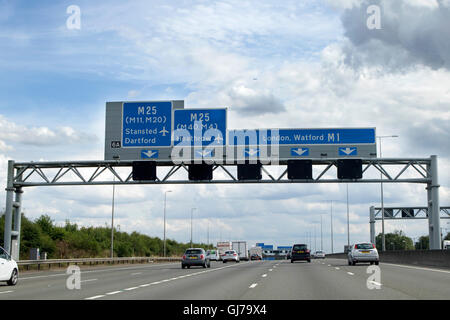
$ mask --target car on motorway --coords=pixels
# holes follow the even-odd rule
[[[13,286],[17,284],[18,280],[18,276],[19,276],[17,263],[11,257],[1,246],[0,248],[0,282],[6,281],[7,285]]]
[[[220,259],[218,250],[207,250],[207,254],[209,257],[210,261],[219,261]]]
[[[375,244],[369,243],[359,243],[351,246],[351,247],[348,253],[348,265],[354,265],[360,262],[369,262],[370,264],[374,264],[379,265],[379,255],[377,250]]]
[[[205,268],[210,268],[210,260],[206,253],[206,251],[202,248],[188,248],[185,252],[182,258],[181,265],[183,270],[185,267],[189,268],[192,266],[201,266]]]
[[[236,263],[240,262],[239,256],[235,250],[228,250],[227,252],[226,250],[222,257],[223,264],[229,261],[235,261]]]
[[[261,260],[261,256],[260,256],[257,254],[253,254],[250,256],[250,260]]]
[[[325,259],[325,252],[318,250],[320,251],[316,251],[314,254],[314,258],[317,259]]]
[[[296,261],[300,261],[304,260],[308,262],[311,262],[311,257],[310,250],[308,249],[306,244],[294,244],[291,251],[290,257],[291,263],[295,262]]]

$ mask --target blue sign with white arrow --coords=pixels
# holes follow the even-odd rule
[[[247,157],[259,157],[260,153],[260,152],[259,148],[248,148],[244,150],[244,156]]]
[[[149,159],[158,158],[159,154],[159,151],[157,150],[141,150],[141,158],[144,159]]]
[[[122,147],[171,147],[172,116],[172,102],[168,101],[160,101],[158,102],[124,102],[122,112]]]
[[[348,156],[352,155],[353,156],[357,155],[357,147],[339,147],[339,155],[342,156]]]
[[[178,109],[174,111],[174,146],[181,145],[186,146],[224,146],[226,143],[226,127],[227,109],[224,108],[220,109]]]
[[[208,148],[210,149],[195,150],[194,153],[194,157],[197,158],[210,158],[214,157],[214,149],[212,148]]]
[[[302,156],[309,156],[309,148],[301,147],[297,148],[291,148],[291,156],[297,157]]]

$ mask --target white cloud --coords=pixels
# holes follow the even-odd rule
[[[76,132],[72,127],[60,127],[53,129],[46,127],[31,127],[31,128],[19,125],[11,121],[7,120],[4,116],[0,115],[0,140],[16,143],[39,146],[62,145],[68,145],[78,143],[86,143],[96,139],[95,136],[81,132]]]

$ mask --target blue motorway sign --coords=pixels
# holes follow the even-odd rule
[[[158,102],[124,102],[122,114],[122,147],[171,147],[172,116],[172,103],[169,101],[160,101]]]
[[[229,144],[237,146],[242,145],[320,145],[361,144],[375,144],[375,128],[345,128],[341,129],[259,129],[237,130],[228,130],[228,137]]]
[[[174,146],[181,144],[185,146],[187,145],[196,146],[222,146],[226,144],[226,116],[227,109],[221,108],[223,109],[178,109],[174,111]]]

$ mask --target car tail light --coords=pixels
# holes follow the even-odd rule
[[[375,244],[372,244],[373,248],[375,249],[376,248]]]
[[[238,254],[234,253],[233,256],[236,256]]]
[[[310,250],[308,249],[307,248],[306,253],[310,253]]]
[[[201,254],[200,259],[204,259],[204,256],[205,255]]]
[[[355,244],[354,249],[357,249],[357,245],[356,246]]]
[[[187,259],[186,258],[186,255],[183,255],[183,260]]]

